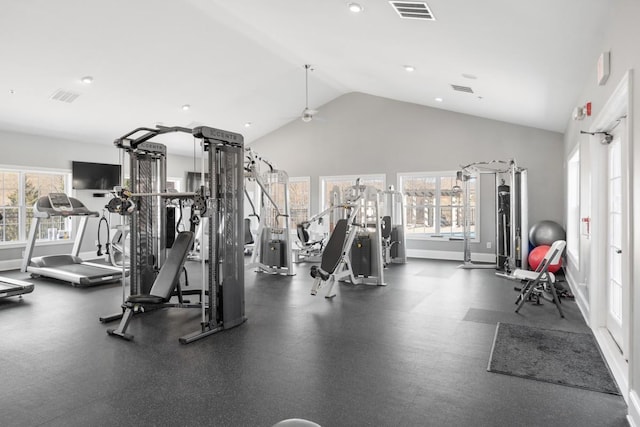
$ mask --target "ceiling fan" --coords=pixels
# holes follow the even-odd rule
[[[309,90],[308,83],[308,74],[310,70],[313,71],[310,64],[305,64],[305,90],[306,88],[305,96],[306,94],[305,103],[305,107],[301,115],[301,120],[304,122],[310,122],[313,118],[314,115],[318,113],[318,111],[308,107]]]

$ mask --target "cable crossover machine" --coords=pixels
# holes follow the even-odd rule
[[[243,166],[244,144],[240,134],[204,126],[193,128],[158,126],[154,128],[138,128],[115,140],[114,144],[129,155],[130,189],[118,188],[107,206],[108,210],[129,219],[129,253],[122,256],[129,256],[130,280],[129,296],[126,296],[126,282],[122,280],[123,297],[122,312],[100,318],[101,323],[121,319],[118,328],[107,330],[108,334],[130,340],[134,337],[126,332],[134,314],[166,307],[193,308],[201,309],[200,327],[192,333],[179,338],[180,343],[186,344],[245,322],[244,298],[243,211]],[[201,143],[201,186],[196,192],[172,193],[166,191],[166,145],[151,141],[154,137],[171,132],[181,132],[190,134]],[[185,268],[187,256],[193,245],[194,234],[191,230],[176,233],[166,215],[168,202],[176,199],[190,201],[192,215],[196,215],[208,225],[208,257],[201,257],[202,289],[187,292],[181,288],[180,277]],[[183,299],[183,295],[199,295],[199,302],[192,303]],[[170,302],[176,296],[178,302]]]
[[[494,268],[499,271],[510,272],[518,268],[526,269],[528,253],[528,208],[527,185],[527,169],[518,166],[513,159],[508,161],[496,160],[477,162],[462,166],[456,178],[463,183],[464,211],[463,256],[463,263],[460,268],[470,269],[477,268]],[[471,228],[472,224],[471,201],[472,196],[469,183],[472,179],[479,179],[480,174],[493,174],[495,178],[496,198],[495,211],[496,237],[496,262],[492,264],[476,264],[471,261]]]

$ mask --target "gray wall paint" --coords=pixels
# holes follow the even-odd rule
[[[71,170],[71,164],[72,160],[103,163],[119,164],[119,150],[115,146],[106,144],[84,143],[19,133],[0,131],[0,145],[2,154],[0,158],[0,165],[5,166],[37,168],[47,168]],[[181,156],[175,156],[169,155],[167,163],[167,175],[171,177],[179,177],[185,180],[187,170],[193,170],[193,159]],[[92,191],[74,191],[73,196],[82,201],[89,209],[101,211],[108,199],[92,197]],[[98,219],[89,221],[82,247],[80,252],[96,252],[95,242],[97,235]],[[37,247],[34,252],[35,256],[59,253],[69,253],[72,245],[68,244],[53,245],[47,244]],[[0,261],[21,259],[23,247],[16,248],[0,248]],[[102,234],[104,240],[105,230]]]
[[[565,153],[569,154],[579,142],[581,149],[581,181],[587,182],[591,177],[589,168],[583,166],[583,152],[585,163],[594,152],[590,154],[588,138],[579,134],[579,130],[587,130],[627,71],[633,69],[631,116],[627,119],[631,121],[632,134],[631,138],[632,164],[631,189],[632,193],[631,244],[631,260],[636,261],[640,252],[640,169],[640,147],[638,141],[640,134],[640,110],[637,106],[640,99],[640,51],[637,43],[640,38],[640,28],[637,24],[637,20],[640,15],[640,3],[636,0],[617,0],[611,2],[611,15],[603,23],[604,36],[600,47],[602,51],[611,51],[611,74],[605,86],[596,85],[596,58],[593,59],[593,67],[585,72],[586,84],[575,105],[582,105],[587,101],[591,101],[593,106],[593,116],[582,121],[570,121],[565,132]],[[632,299],[631,304],[631,359],[629,360],[630,388],[636,395],[640,390],[640,316],[640,293],[637,288],[640,275],[640,263],[632,261],[633,269],[630,281]],[[588,258],[590,247],[582,240],[581,258]],[[639,408],[630,408],[630,413],[635,414],[634,423],[640,426]],[[588,206],[582,206],[582,216],[589,216]],[[583,188],[581,195],[588,200],[587,188]],[[604,225],[592,224],[592,229]],[[582,264],[582,269],[589,267]],[[582,271],[579,276],[587,274]],[[637,399],[634,403],[638,405]]]
[[[318,213],[319,176],[384,173],[388,184],[396,185],[397,172],[412,172],[457,170],[461,165],[479,161],[516,159],[519,165],[529,170],[529,191],[530,223],[544,219],[563,222],[563,138],[562,134],[387,99],[360,93],[351,93],[336,99],[320,108],[318,119],[308,123],[297,120],[251,144],[253,148],[293,176],[311,176],[312,196],[312,213]],[[472,248],[474,252],[493,252],[486,249],[486,242],[495,240],[493,199],[486,201],[488,196],[493,197],[492,186],[482,185],[484,201],[481,210],[481,243]],[[461,251],[462,245],[458,242],[434,242],[418,241],[409,243],[409,248],[451,251]],[[472,99],[472,102],[490,102],[483,100]]]

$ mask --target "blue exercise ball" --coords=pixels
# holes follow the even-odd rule
[[[550,246],[557,240],[566,240],[566,234],[564,228],[559,224],[553,221],[547,220],[543,220],[533,225],[529,231],[529,239],[533,246],[536,247],[542,245],[546,245]]]

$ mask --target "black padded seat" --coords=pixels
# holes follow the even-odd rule
[[[167,301],[163,297],[159,296],[151,295],[132,295],[128,297],[127,302],[137,304],[161,304]]]

